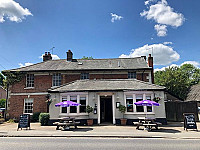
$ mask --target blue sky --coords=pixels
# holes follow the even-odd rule
[[[162,68],[171,65],[180,65],[187,62],[194,64],[200,68],[200,47],[199,43],[200,39],[200,1],[198,0],[143,0],[81,0],[44,0],[40,1],[32,0],[0,0],[0,59],[0,70],[16,68],[29,63],[37,63],[43,61],[39,57],[54,46],[53,54],[62,59],[66,58],[66,52],[69,48],[73,53],[75,58],[81,58],[84,56],[91,56],[94,58],[107,58],[130,57],[134,57],[143,55],[147,55],[153,51],[153,55],[155,62],[155,68]]]

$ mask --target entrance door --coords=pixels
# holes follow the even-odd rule
[[[112,96],[100,96],[100,121],[101,123],[106,122],[114,123],[113,122],[113,118],[112,103]]]

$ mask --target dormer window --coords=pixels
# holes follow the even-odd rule
[[[53,86],[60,86],[61,84],[61,74],[59,73],[55,73],[54,75],[53,73],[52,79],[53,77],[52,81],[53,79]]]
[[[136,79],[136,72],[128,72],[128,79]]]
[[[81,73],[81,80],[88,79],[89,79],[89,73]]]
[[[27,74],[26,77],[26,87],[34,87],[34,74]]]

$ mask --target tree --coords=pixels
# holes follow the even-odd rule
[[[3,81],[5,78],[1,72],[0,74],[0,86],[4,86]]]
[[[89,57],[83,56],[82,60],[83,59],[93,59],[93,57],[91,56]]]
[[[179,97],[180,98],[185,99],[187,95],[189,88],[191,85],[196,84],[200,82],[200,70],[192,65],[190,64],[185,64],[180,67],[173,67],[167,68],[163,71],[159,71],[155,72],[154,77],[155,75],[155,84],[165,86],[168,91],[173,94]]]

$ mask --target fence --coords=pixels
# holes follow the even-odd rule
[[[195,120],[197,121],[199,120],[198,115],[198,102],[196,101],[189,101],[187,102],[165,102],[165,106],[166,112],[167,121],[184,121],[183,113],[194,113],[195,115]]]

